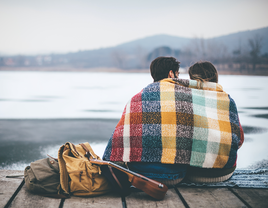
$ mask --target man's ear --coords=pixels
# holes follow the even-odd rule
[[[174,74],[172,70],[170,70],[168,76],[168,78],[174,78]]]

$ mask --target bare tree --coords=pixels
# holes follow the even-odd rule
[[[117,67],[121,69],[124,69],[125,67],[126,60],[127,56],[125,52],[121,50],[114,50],[111,54],[112,59],[114,62],[114,63],[116,66]]]
[[[181,58],[183,58],[186,62],[187,60],[187,64],[191,64],[194,62],[201,60],[206,60],[211,61],[215,63],[219,63],[223,61],[225,61],[228,56],[228,52],[226,47],[224,44],[213,39],[195,38],[188,45],[182,49]]]
[[[252,62],[253,67],[253,71],[255,71],[256,67],[256,65],[258,62],[259,57],[262,45],[261,44],[261,43],[263,39],[263,38],[258,35],[256,35],[253,39],[249,39],[249,43],[251,50],[250,49],[250,54]]]
[[[137,62],[137,68],[142,68],[140,69],[148,68],[148,66],[146,58],[147,52],[143,47],[139,46],[138,45],[135,49],[135,58]]]
[[[205,39],[201,37],[202,38],[195,38],[191,41],[190,46],[193,51],[195,55],[201,59],[205,59],[207,56],[207,46],[206,41]]]

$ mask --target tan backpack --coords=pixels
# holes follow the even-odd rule
[[[60,171],[60,182],[62,193],[66,195],[85,196],[94,196],[103,194],[107,193],[111,191],[111,186],[105,177],[101,174],[101,170],[99,166],[91,163],[88,158],[93,158],[100,159],[100,157],[95,154],[88,142],[81,144],[77,145],[67,142],[66,144],[61,146],[58,153],[58,159]]]

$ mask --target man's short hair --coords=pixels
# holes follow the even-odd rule
[[[152,61],[150,65],[150,69],[151,75],[154,80],[154,82],[161,80],[165,78],[168,78],[169,71],[172,70],[172,71],[174,74],[174,75],[179,71],[180,63],[176,58],[172,57],[158,57]]]

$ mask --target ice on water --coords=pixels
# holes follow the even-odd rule
[[[107,73],[63,72],[0,72],[0,119],[25,119],[36,118],[40,119],[55,118],[120,118],[125,105],[131,97],[153,81],[149,73]],[[256,115],[268,115],[268,77],[262,76],[246,76],[220,75],[219,82],[225,91],[230,94],[236,103],[240,114],[240,119],[242,126],[268,128],[268,119],[264,118],[256,117]],[[268,154],[267,150],[268,144],[268,130],[251,134],[245,134],[245,143],[239,151],[238,158],[238,168],[245,168],[258,162],[268,158]],[[106,144],[96,143],[94,149],[101,156],[103,153]],[[59,147],[45,147],[47,151],[53,155]],[[12,169],[16,169],[24,164],[13,164]],[[182,73],[181,78],[188,78],[188,75]],[[267,107],[262,109],[258,109],[258,107]]]

